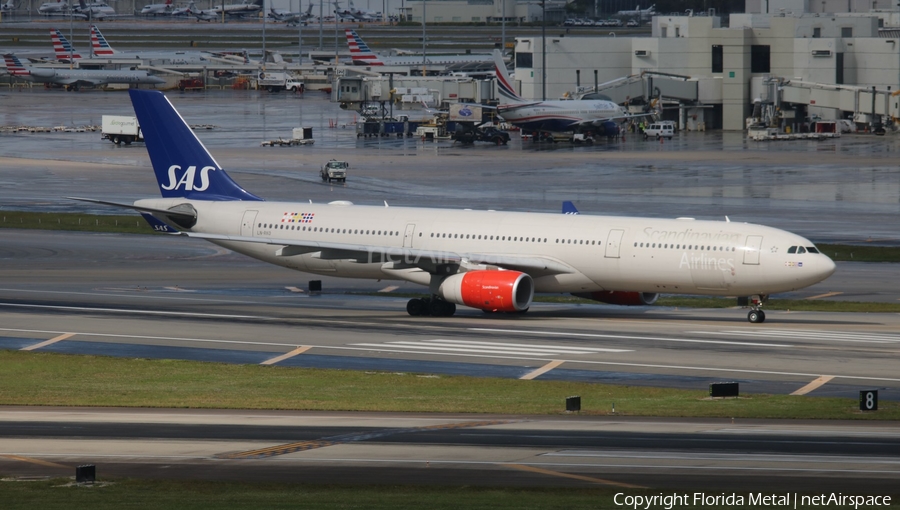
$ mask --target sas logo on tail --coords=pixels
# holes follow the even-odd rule
[[[197,166],[189,166],[184,172],[179,179],[175,173],[183,169],[178,165],[171,165],[168,170],[169,183],[166,185],[160,184],[162,189],[169,191],[181,188],[186,191],[204,191],[208,189],[209,185],[209,173],[218,170],[214,167],[210,166],[203,167],[199,171],[200,182],[198,186],[195,179],[197,172]]]

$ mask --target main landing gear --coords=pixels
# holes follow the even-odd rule
[[[751,309],[748,313],[748,321],[755,324],[765,322],[766,316],[762,308],[762,304],[767,298],[767,296],[752,296],[750,299],[750,303]]]
[[[418,298],[410,299],[407,305],[407,311],[410,316],[424,316],[447,317],[454,315],[456,310],[455,304],[436,297],[429,298]]]

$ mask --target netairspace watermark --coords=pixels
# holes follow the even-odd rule
[[[845,495],[841,493],[815,494],[781,493],[755,493],[743,494],[731,493],[709,494],[701,492],[689,493],[662,493],[655,495],[630,495],[618,492],[614,497],[614,502],[617,506],[637,510],[665,509],[670,510],[681,507],[699,508],[705,506],[727,506],[735,508],[745,506],[794,508],[804,508],[822,506],[833,506],[857,509],[862,508],[871,508],[891,505],[891,496],[883,496]]]

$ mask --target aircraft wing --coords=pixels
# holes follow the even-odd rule
[[[431,273],[445,272],[441,269],[450,266],[458,266],[464,262],[488,265],[524,272],[534,277],[575,272],[574,268],[549,258],[508,254],[459,253],[446,251],[425,250],[401,247],[306,241],[279,238],[239,236],[188,232],[181,231],[180,235],[214,241],[246,242],[282,246],[278,251],[278,256],[289,256],[320,252],[319,258],[335,260],[355,260],[360,263],[393,263],[394,267],[416,267]]]
[[[78,85],[85,85],[94,86],[101,85],[107,82],[104,80],[92,79],[76,78],[55,78],[51,81],[56,84],[65,86]]]

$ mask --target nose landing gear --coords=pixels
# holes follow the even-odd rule
[[[768,296],[758,296],[750,296],[750,303],[751,309],[748,313],[748,321],[755,324],[765,322],[766,318],[765,312],[762,309],[763,303],[767,300]]]

